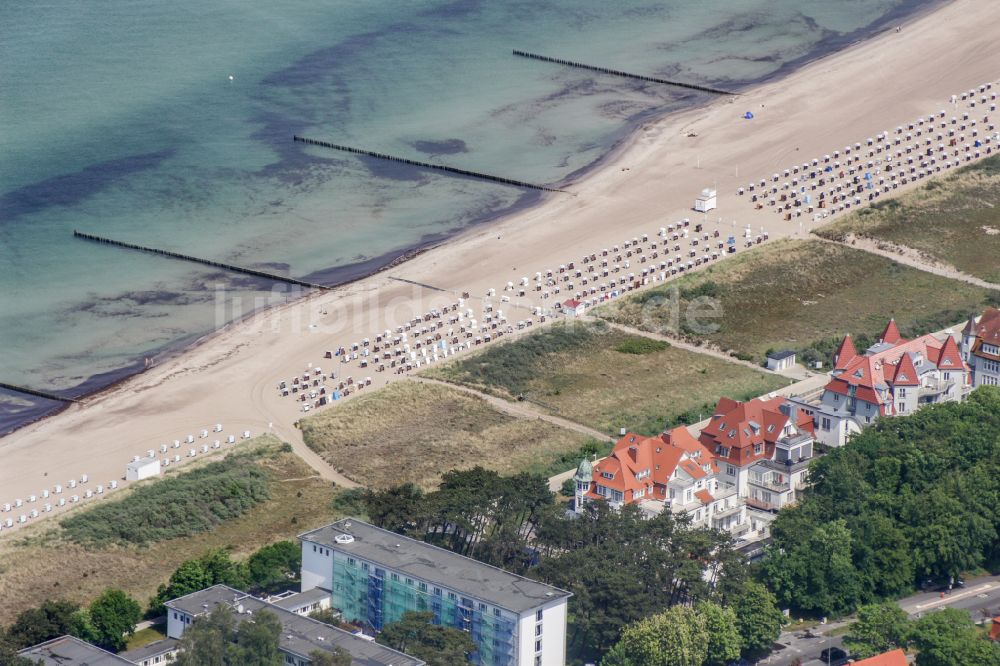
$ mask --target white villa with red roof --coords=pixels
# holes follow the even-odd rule
[[[808,463],[813,455],[812,421],[809,416],[795,410],[784,398],[773,397],[742,402],[724,398],[719,401],[709,423],[695,440],[686,427],[677,427],[657,437],[644,437],[630,433],[620,439],[609,456],[593,464],[584,460],[575,474],[577,511],[587,502],[602,499],[615,508],[634,503],[650,515],[668,508],[674,513],[689,515],[694,525],[716,528],[737,535],[760,532],[771,519],[748,520],[747,506],[772,511],[795,502],[806,481]]]
[[[987,308],[977,322],[972,316],[962,332],[962,357],[972,371],[972,386],[977,387],[985,385],[994,386],[1000,385],[1000,309]]]
[[[813,420],[781,396],[740,402],[725,398],[720,399],[707,426],[701,431],[700,442],[713,453],[723,482],[734,485],[749,506],[767,511],[776,510],[796,501],[799,493],[806,483],[809,463],[813,456]]]
[[[845,336],[834,357],[834,368],[829,381],[818,396],[806,396],[789,400],[812,418],[817,440],[829,446],[843,446],[848,438],[883,416],[908,414],[927,404],[962,400],[971,388],[969,366],[965,363],[955,338],[948,334],[942,341],[930,333],[910,341],[902,338],[894,320],[890,320],[879,340],[862,355],[857,352],[850,335]]]
[[[693,525],[711,527],[732,532],[746,531],[746,511],[733,484],[720,483],[715,457],[683,427],[678,427],[658,437],[646,437],[629,432],[618,441],[609,456],[592,464],[586,460],[582,461],[575,475],[577,512],[589,501],[604,500],[617,509],[626,504],[634,504],[650,516],[666,510],[689,516]]]

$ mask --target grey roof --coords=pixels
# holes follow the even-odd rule
[[[451,589],[519,614],[555,600],[572,596],[567,591],[517,575],[441,548],[385,530],[353,518],[344,519],[301,535],[300,539],[334,549],[383,566],[428,583]],[[337,543],[336,536],[349,535],[354,539],[349,543]]]
[[[283,626],[279,649],[306,658],[315,650],[329,651],[333,647],[339,647],[350,652],[354,666],[424,666],[425,662],[343,630],[292,612],[225,585],[215,586],[166,602],[166,608],[180,610],[194,616],[210,613],[218,604],[225,604],[235,609],[242,605],[243,614],[234,609],[234,617],[239,621],[245,620],[262,611],[270,611],[277,616]]]
[[[34,661],[40,660],[46,666],[134,666],[133,663],[72,636],[67,635],[21,650],[18,654]]]
[[[791,350],[780,350],[782,351],[773,352],[767,355],[767,358],[775,360],[782,360],[796,355],[796,352]]]
[[[140,663],[145,659],[172,652],[176,650],[179,640],[171,638],[166,638],[148,644],[142,647],[120,653],[120,656],[134,663]]]
[[[289,610],[300,608],[304,607],[331,597],[331,591],[318,587],[307,591],[294,594],[271,602],[277,606]]]

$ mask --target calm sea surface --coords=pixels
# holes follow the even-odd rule
[[[73,229],[332,284],[372,269],[401,253],[537,199],[525,191],[293,144],[293,133],[545,184],[563,181],[597,161],[641,119],[705,101],[699,94],[513,57],[514,48],[626,70],[725,87],[758,81],[890,25],[929,0],[530,0],[352,0],[279,0],[271,2],[178,0],[0,2],[0,381],[78,396],[142,367],[144,359],[193,341],[216,327],[217,285],[246,302],[270,292],[273,285],[74,239]],[[0,392],[0,433],[54,408],[51,402]]]

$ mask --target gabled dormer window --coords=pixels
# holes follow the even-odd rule
[[[602,477],[608,479],[612,479],[614,478],[614,474],[610,472],[602,472]]]

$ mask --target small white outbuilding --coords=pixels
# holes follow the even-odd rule
[[[717,206],[717,191],[713,188],[707,188],[702,190],[701,194],[695,199],[694,210],[700,212],[707,212],[716,208]]]
[[[157,476],[160,474],[160,460],[154,457],[152,458],[146,458],[131,462],[127,465],[125,477],[127,481],[136,481]]]

